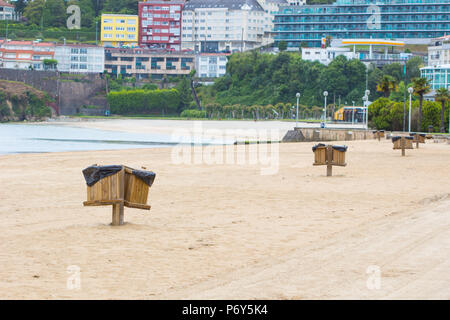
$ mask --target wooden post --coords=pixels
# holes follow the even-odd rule
[[[332,149],[332,145],[327,145],[326,150],[326,154],[327,172],[327,176],[332,176],[332,154],[333,150]]]
[[[122,202],[115,204],[113,204],[112,215],[112,225],[115,226],[119,226],[124,224],[124,202],[122,201]],[[124,200],[125,192],[124,193],[125,183],[125,170],[123,167],[122,170],[118,173],[119,175],[119,183],[120,183],[119,188],[120,200]]]
[[[118,226],[123,225],[124,221],[124,204],[122,203],[116,203],[118,204],[113,204],[112,215],[112,225],[114,226]]]
[[[378,131],[377,130],[378,140],[379,141],[380,141],[381,135],[382,134]]]
[[[402,156],[405,156],[405,154],[406,140],[403,136],[401,139],[401,146],[402,152]]]
[[[416,140],[416,147],[418,150],[419,146],[419,140]]]

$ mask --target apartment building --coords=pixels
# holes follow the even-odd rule
[[[179,0],[149,0],[144,2],[139,2],[139,44],[141,47],[156,48],[154,47],[165,48],[180,51],[181,47],[181,27],[182,23],[181,19],[182,11],[185,1]]]
[[[101,42],[102,46],[109,47],[138,47],[138,38],[139,20],[137,15],[113,14],[102,14],[101,19]]]
[[[54,59],[55,48],[55,44],[46,42],[28,41],[19,41],[5,40],[0,43],[0,65],[2,68],[19,69],[26,69],[43,70],[45,69],[44,62],[45,59]]]
[[[250,50],[259,47],[268,42],[266,38],[270,33],[267,26],[266,19],[266,12],[257,0],[190,0],[185,4],[182,16],[182,49],[188,49],[204,53],[231,52]]]
[[[337,48],[333,47],[323,48],[316,48],[301,48],[302,60],[311,61],[317,61],[325,65],[327,65],[332,61],[338,56],[343,55],[348,59],[352,59],[359,58],[359,55],[352,51],[348,48]]]
[[[196,55],[196,64],[197,76],[201,78],[214,78],[224,76],[226,73],[226,67],[228,60],[229,53],[204,53]]]
[[[425,44],[432,38],[443,36],[450,28],[450,0],[394,0],[384,1],[362,0],[338,0],[332,4],[320,5],[303,5],[295,6],[291,5],[281,6],[279,12],[275,14],[274,29],[275,43],[286,41],[289,47],[299,47],[303,41],[309,47],[320,47],[322,38],[328,36],[334,39],[394,39],[403,41],[407,44]]]
[[[432,40],[432,44],[428,48],[428,66],[437,66],[446,64],[450,64],[450,36],[445,36],[437,38]]]
[[[103,47],[85,44],[67,44],[65,45],[56,45],[54,58],[58,61],[57,68],[59,72],[82,73],[104,73],[104,67],[105,51]]]
[[[0,0],[0,20],[16,20],[15,6],[4,1]]]
[[[450,36],[442,36],[444,37],[439,37],[432,40],[432,44],[428,48],[428,66],[421,68],[421,77],[424,77],[430,80],[431,86],[433,90],[430,96],[434,96],[435,89],[444,88],[450,89]]]
[[[181,52],[156,52],[152,50],[140,48],[125,49],[123,48],[105,48],[105,72],[113,75],[134,76],[137,78],[147,78],[160,79],[165,76],[173,76],[188,75],[191,70],[195,69],[195,55]]]

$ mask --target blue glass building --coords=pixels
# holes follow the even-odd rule
[[[450,32],[450,0],[337,0],[334,4],[326,5],[280,6],[279,12],[275,14],[274,23],[274,42],[286,41],[290,47],[297,47],[304,41],[308,47],[317,47],[321,45],[321,38],[330,36],[334,39],[356,39],[365,38],[401,40],[413,44],[426,43],[427,39],[438,37]]]

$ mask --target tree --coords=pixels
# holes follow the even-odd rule
[[[418,131],[422,131],[422,113],[423,99],[424,95],[430,92],[431,91],[431,87],[429,83],[429,80],[425,78],[414,78],[412,80],[414,92],[414,94],[418,96],[419,98],[419,110],[418,127]]]
[[[377,91],[382,92],[387,99],[389,97],[391,92],[393,91],[397,91],[398,90],[398,86],[397,82],[393,77],[388,75],[384,75],[380,82],[378,83],[377,87]]]
[[[16,13],[23,14],[24,11],[27,5],[25,2],[25,0],[17,0],[15,3],[15,9]]]
[[[407,61],[406,66],[406,83],[410,83],[411,82],[413,78],[419,78],[420,76],[420,68],[423,67],[424,63],[423,58],[419,56],[414,56]]]
[[[104,4],[103,11],[106,12],[116,13],[129,14],[134,14],[134,15],[138,13],[138,0],[106,0]]]
[[[445,133],[445,105],[450,99],[450,93],[448,89],[444,88],[440,88],[436,91],[436,95],[435,100],[441,103],[441,120],[440,131],[441,133]]]
[[[403,65],[399,63],[390,63],[392,64],[387,64],[383,66],[382,70],[385,75],[388,75],[393,77],[396,81],[398,84],[403,78]]]
[[[24,11],[24,17],[26,17],[29,24],[40,25],[41,21],[41,19],[44,9],[45,4],[45,0],[33,0],[35,1],[29,2]]]
[[[199,110],[201,110],[201,105],[197,95],[197,93],[195,89],[194,83],[194,79],[196,72],[196,70],[194,69],[192,70],[191,70],[189,75],[190,85],[192,93],[193,96],[196,104]]]
[[[189,108],[189,106],[192,100],[192,96],[191,91],[189,79],[187,77],[183,77],[176,87],[180,95],[180,100],[179,111]]]
[[[73,5],[77,5],[80,7],[81,15],[81,27],[84,27],[89,28],[95,26],[96,15],[95,8],[97,2],[96,0],[94,4],[92,0],[69,0],[71,1],[67,2],[67,6]],[[100,28],[100,24],[99,22],[99,26]]]
[[[285,41],[280,41],[278,44],[278,48],[280,52],[285,51],[287,48],[287,42]]]
[[[45,5],[43,9],[43,27],[61,27],[65,26],[66,22],[66,9],[64,0],[46,0]]]
[[[52,70],[55,69],[58,63],[56,59],[43,59],[44,69],[48,70]]]

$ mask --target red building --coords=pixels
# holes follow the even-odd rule
[[[172,49],[178,51],[181,49],[181,24],[182,26],[181,14],[185,1],[181,0],[150,0],[143,2],[139,2],[139,44],[141,47],[156,48],[163,48]]]

